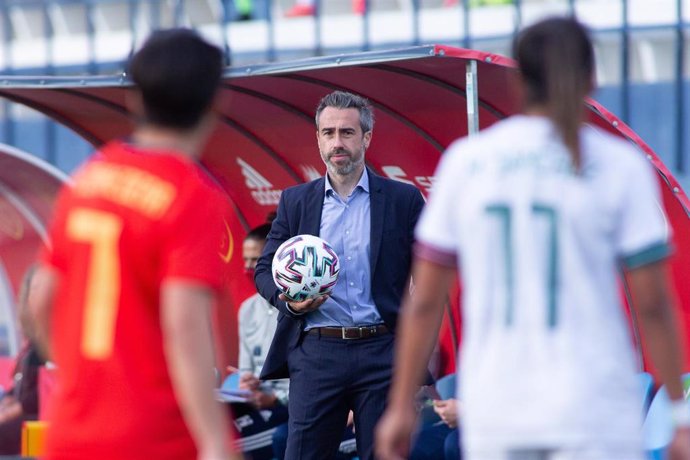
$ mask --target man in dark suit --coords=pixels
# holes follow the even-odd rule
[[[353,94],[337,91],[322,98],[316,112],[317,140],[322,159],[327,167],[327,177],[284,190],[263,254],[256,267],[255,279],[259,293],[280,311],[276,333],[261,374],[261,379],[290,378],[288,460],[321,460],[334,457],[350,410],[354,413],[358,453],[362,460],[373,460],[373,434],[375,425],[384,410],[391,377],[394,335],[401,299],[409,284],[413,231],[424,202],[419,190],[412,186],[377,176],[365,166],[364,157],[372,138],[374,115],[367,100]],[[300,302],[289,302],[277,289],[272,279],[271,266],[273,255],[281,243],[298,234],[318,235],[331,244],[340,258],[341,269],[338,283],[330,295]]]

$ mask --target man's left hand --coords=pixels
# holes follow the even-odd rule
[[[251,401],[252,405],[258,409],[265,409],[270,408],[275,406],[277,402],[277,397],[272,393],[268,393],[261,391],[255,391],[251,397]]]

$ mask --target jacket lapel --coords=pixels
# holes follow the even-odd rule
[[[304,223],[304,227],[299,231],[303,233],[311,234],[315,236],[319,236],[321,219],[325,189],[325,176],[312,183],[312,187],[308,189],[305,199],[306,212],[305,213],[306,218]]]
[[[383,181],[368,168],[370,189],[370,240],[371,248],[370,263],[372,280],[375,272],[380,250],[383,233],[384,219],[386,201],[386,197],[383,191]]]

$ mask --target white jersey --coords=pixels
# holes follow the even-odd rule
[[[496,448],[567,447],[599,443],[629,447],[640,444],[642,396],[636,378],[636,355],[620,296],[620,267],[634,268],[664,258],[668,253],[668,230],[654,173],[648,161],[628,143],[590,125],[581,129],[582,166],[580,175],[573,174],[572,162],[553,125],[547,118],[521,115],[505,119],[472,138],[455,142],[441,159],[434,188],[417,228],[418,256],[441,263],[456,262],[463,286],[463,341],[459,388],[463,406],[463,437],[468,449]]]
[[[278,311],[259,294],[256,293],[241,303],[239,311],[239,372],[250,372],[257,376],[261,373],[269,349],[276,331]],[[267,392],[273,392],[283,404],[287,403],[289,379],[279,379],[262,382],[261,389]]]

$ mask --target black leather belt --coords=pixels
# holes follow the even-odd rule
[[[388,333],[388,329],[384,324],[375,325],[354,327],[324,327],[311,329],[306,333],[325,337],[335,337],[347,340],[353,340],[373,337]]]

